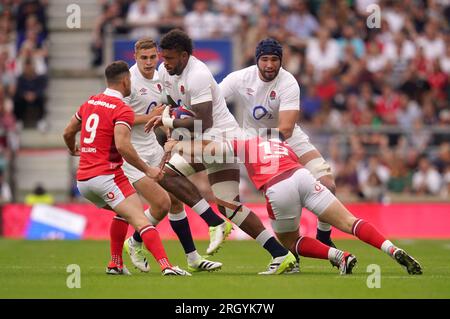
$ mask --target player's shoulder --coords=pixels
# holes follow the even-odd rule
[[[100,94],[91,95],[86,101],[86,103],[93,100],[97,100],[100,99],[103,94],[104,93],[98,93]]]
[[[256,65],[252,65],[252,66],[247,67],[230,73],[227,77],[230,81],[231,80],[235,81],[233,83],[239,84],[236,82],[242,81],[247,82],[251,82],[254,80],[256,73],[257,75]]]
[[[139,82],[140,78],[138,72],[140,71],[135,63],[134,65],[130,67],[129,72],[130,70],[131,80],[132,87],[136,86],[137,82]]]
[[[99,93],[99,94],[92,95],[87,99],[84,102],[80,107],[80,109],[83,109],[90,105],[93,105],[98,102],[95,102],[101,100],[103,96],[103,93]]]
[[[296,91],[300,91],[300,87],[298,82],[294,76],[289,72],[281,67],[279,74],[278,75],[279,79],[278,81],[278,85],[283,91],[285,90],[290,91],[294,90]]]
[[[207,65],[202,61],[194,56],[191,55],[186,69],[186,76],[191,79],[195,80],[195,77],[199,76],[203,76],[207,75],[212,77],[212,74]]]
[[[297,83],[297,81],[293,75],[288,71],[283,68],[280,68],[279,74],[277,75],[281,78],[279,79],[284,82]]]
[[[120,97],[103,94],[103,96],[99,98],[102,100],[102,105],[105,107],[102,109],[108,110],[117,111],[125,107],[129,107],[127,103],[123,101]]]
[[[116,108],[114,108],[113,113],[114,113],[113,117],[118,118],[116,117],[125,118],[129,118],[133,117],[134,119],[134,113],[133,109],[129,105],[122,101],[119,102],[121,103],[118,103]]]

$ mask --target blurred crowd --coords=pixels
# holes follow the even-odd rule
[[[386,201],[389,193],[431,194],[445,198],[450,198],[450,23],[450,0],[337,0],[333,1],[311,0],[184,0],[116,0],[103,2],[104,12],[97,25],[93,43],[94,65],[101,63],[103,34],[108,26],[117,34],[126,35],[133,39],[143,36],[158,37],[174,27],[185,29],[193,39],[232,38],[240,47],[241,68],[254,64],[254,49],[260,40],[269,36],[281,41],[284,48],[283,66],[297,78],[301,88],[301,117],[299,122],[310,135],[312,141],[332,164],[339,191],[355,194],[365,200]],[[380,7],[379,16],[374,13],[373,3]],[[377,128],[390,128],[378,132]]]
[[[364,200],[385,201],[390,193],[405,194],[428,194],[450,199],[450,0],[333,0],[96,0],[103,6],[103,12],[95,23],[92,42],[92,66],[103,66],[105,33],[110,30],[119,36],[127,36],[134,39],[144,36],[158,37],[175,27],[185,29],[193,39],[231,38],[238,47],[240,68],[254,64],[254,49],[260,40],[269,36],[278,39],[284,46],[283,66],[297,78],[301,89],[301,116],[299,123],[310,135],[312,141],[332,164],[339,192],[357,194]],[[36,127],[45,131],[45,104],[48,68],[47,27],[46,10],[49,0],[0,0],[0,174],[4,171],[11,148],[15,148],[16,132],[21,127]],[[373,7],[374,3],[380,8],[380,21]]]
[[[42,130],[46,130],[47,125],[45,121],[45,95],[47,83],[47,63],[48,53],[46,41],[47,37],[47,21],[45,12],[47,4],[46,0],[0,0],[0,183],[0,202],[11,200],[11,190],[4,175],[7,171],[8,164],[14,151],[18,148],[18,131],[23,127],[36,127]]]
[[[47,27],[46,8],[48,4],[46,0],[27,0],[23,1],[13,0],[0,0],[0,68],[1,79],[0,86],[2,123],[8,117],[7,124],[3,123],[7,127],[7,131],[14,130],[14,126],[25,127],[36,127],[44,131],[47,125],[45,121],[45,106],[48,66]]]

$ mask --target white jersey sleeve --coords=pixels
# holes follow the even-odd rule
[[[287,76],[286,79],[281,88],[280,97],[280,104],[279,111],[296,110],[300,110],[300,88],[297,82],[293,76],[289,74],[291,76]]]
[[[191,98],[190,104],[193,105],[202,103],[207,102],[212,102],[213,99],[211,89],[211,73],[202,72],[202,69],[197,71],[193,72],[189,75],[190,80],[189,83],[190,98]]]
[[[237,73],[233,72],[231,73],[225,77],[219,85],[221,92],[223,96],[227,101],[236,99],[235,98],[235,94],[237,93],[236,87],[238,84],[238,80]]]

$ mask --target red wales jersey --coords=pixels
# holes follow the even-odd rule
[[[86,180],[101,175],[105,175],[121,173],[121,167],[123,160],[116,148],[114,137],[114,129],[115,125],[125,125],[131,130],[134,119],[134,113],[132,109],[121,100],[122,96],[118,91],[108,89],[103,93],[93,96],[81,106],[75,115],[81,122],[80,149],[80,159],[79,168],[77,174],[77,180]]]
[[[256,137],[245,140],[232,140],[230,141],[234,154],[242,161],[244,161],[249,176],[256,188],[260,189],[273,178],[284,172],[294,168],[299,168],[303,166],[298,161],[297,156],[288,144],[277,139],[270,139],[268,140],[260,137]]]

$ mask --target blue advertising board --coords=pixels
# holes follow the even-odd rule
[[[202,40],[194,41],[194,50],[193,55],[205,63],[206,63],[218,83],[222,81],[224,77],[233,71],[233,61],[232,42],[228,39],[216,39],[212,40]],[[120,40],[118,39],[114,41],[114,60],[125,60],[130,66],[134,64],[134,40]]]
[[[46,239],[81,239],[86,226],[87,221],[85,217],[66,210],[61,208],[45,205],[38,204],[38,205],[33,206],[31,213],[29,222],[26,233],[26,238],[35,240]]]

